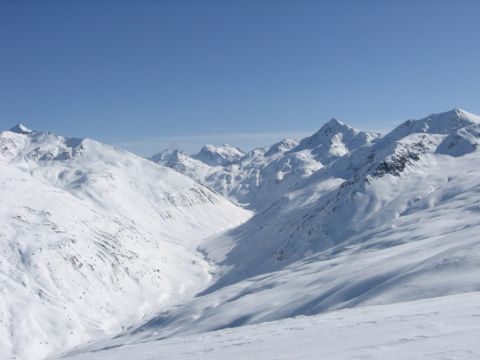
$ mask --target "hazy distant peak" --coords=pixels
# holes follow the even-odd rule
[[[208,165],[213,166],[221,166],[240,160],[245,154],[244,152],[237,148],[228,144],[224,144],[218,147],[213,145],[208,144],[203,146],[199,153],[192,156],[194,158],[203,162]]]
[[[149,159],[155,162],[168,162],[178,158],[178,157],[182,155],[186,155],[183,150],[178,149],[174,149],[168,148],[169,149],[162,150],[162,151],[151,156]]]
[[[297,140],[285,138],[280,141],[272,145],[265,154],[265,156],[270,156],[276,153],[289,151],[295,147],[299,144]]]

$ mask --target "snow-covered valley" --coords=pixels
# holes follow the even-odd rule
[[[356,130],[333,118],[316,133],[300,141],[287,139],[247,153],[231,146],[205,146],[196,156],[177,149],[163,151],[147,160],[92,140],[67,139],[50,133],[34,132],[22,127],[0,133],[1,192],[0,263],[0,347],[5,358],[34,359],[63,356],[77,359],[262,358],[478,358],[480,349],[474,340],[480,337],[478,294],[480,290],[480,116],[456,109],[417,120],[408,120],[386,135]]]

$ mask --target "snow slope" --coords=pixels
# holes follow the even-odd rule
[[[147,315],[190,297],[209,283],[211,267],[196,249],[205,238],[225,229],[235,226],[249,218],[249,213],[183,175],[126,152],[89,139],[72,139],[45,132],[32,131],[21,125],[0,134],[0,249],[0,359],[41,359],[54,350],[64,349],[92,339],[114,334]]]
[[[291,139],[284,139],[268,147],[255,149],[246,154],[228,144],[218,148],[207,144],[198,154],[190,156],[179,150],[165,150],[152,156],[151,160],[174,169],[213,189],[234,201],[247,207],[258,210],[264,209],[296,187],[301,180],[306,178],[327,164],[355,149],[371,142],[380,136],[379,134],[359,131],[333,118],[321,127],[318,132],[298,142]]]
[[[167,339],[154,339],[143,343],[135,342],[112,348],[104,348],[93,352],[82,350],[64,358],[74,360],[123,360],[136,359],[141,360],[186,359],[266,359],[380,359],[480,359],[480,320],[480,293],[468,293],[459,295],[387,305],[341,310],[317,316],[301,317],[190,336],[184,336]]]

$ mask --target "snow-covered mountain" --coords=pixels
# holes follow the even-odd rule
[[[216,147],[212,145],[206,145],[201,149],[199,153],[193,156],[193,158],[203,162],[204,163],[211,166],[223,166],[228,165],[237,161],[242,158],[246,154],[239,149],[234,147],[227,144],[222,145],[224,146]]]
[[[20,124],[10,131],[0,133],[0,359],[42,359],[53,350],[63,349],[91,340],[115,334],[152,311],[162,309],[196,293],[209,283],[211,267],[196,249],[206,237],[245,221],[251,214],[183,175],[122,150],[88,139],[65,138],[51,133],[33,131]]]
[[[376,140],[380,135],[376,133],[363,132],[350,127],[333,118],[321,127],[318,132],[298,142],[292,139],[284,139],[273,145],[263,148],[259,148],[245,154],[238,149],[228,145],[217,147],[207,145],[197,154],[190,156],[180,150],[166,150],[154,155],[150,159],[155,162],[172,168],[219,192],[233,201],[253,209],[259,210],[264,209],[290,191],[294,190],[298,183],[329,163],[355,149]]]
[[[265,209],[257,212],[249,221],[230,231],[204,243],[201,248],[211,263],[216,264],[216,274],[212,284],[193,299],[158,315],[145,323],[134,326],[116,339],[91,345],[86,351],[211,331],[278,320],[298,315],[311,315],[348,307],[373,306],[480,291],[480,163],[479,138],[480,118],[462,110],[455,110],[405,122],[385,136],[360,146],[330,162],[299,182],[293,191],[286,194]]]
[[[313,154],[317,155],[321,162],[325,165],[355,149],[361,146],[369,143],[381,135],[377,133],[363,132],[353,128],[334,118],[322,126],[320,130],[311,136],[300,141],[299,145],[292,150],[294,152],[307,149],[312,150]]]
[[[31,360],[53,349],[67,350],[72,346],[95,338],[99,341],[81,346],[69,355],[79,358],[126,358],[132,354],[155,359],[159,346],[178,346],[170,355],[176,358],[183,343],[191,350],[185,357],[201,357],[191,342],[207,341],[220,359],[228,356],[216,340],[225,337],[227,345],[240,339],[253,353],[239,352],[237,358],[255,358],[256,347],[248,340],[277,344],[268,333],[293,334],[292,327],[314,327],[307,337],[326,326],[327,332],[346,334],[347,343],[341,349],[358,349],[355,338],[346,330],[337,330],[333,320],[345,316],[344,326],[380,334],[398,330],[384,341],[401,341],[413,327],[420,340],[441,335],[446,344],[460,338],[440,322],[453,320],[442,309],[454,307],[465,318],[479,311],[474,304],[480,288],[480,116],[456,109],[417,120],[408,120],[384,136],[358,131],[336,120],[329,121],[317,133],[299,142],[287,139],[245,154],[229,146],[205,149],[202,156],[191,156],[179,150],[167,150],[151,158],[165,167],[91,140],[68,139],[19,127],[0,134],[1,183],[0,212],[5,220],[0,229],[0,278],[5,297],[0,297],[1,325],[0,347]],[[424,328],[429,307],[438,309],[438,329]],[[221,197],[219,193],[257,210],[253,216]],[[254,337],[248,328],[221,330],[253,325],[268,335]],[[411,315],[412,306],[404,302],[421,300],[419,313]],[[330,311],[335,313],[298,320],[284,320],[291,317],[316,315]],[[479,334],[470,321],[468,329],[455,322],[455,328]],[[459,298],[469,303],[463,309],[454,305]],[[378,328],[365,325],[367,321],[380,321]],[[478,348],[461,349],[465,354],[478,352]],[[372,307],[338,312],[341,308]],[[401,351],[411,351],[413,345],[409,343]],[[397,328],[387,326],[394,317]],[[321,350],[311,344],[312,355]],[[208,186],[203,187],[180,172]],[[445,345],[442,356],[453,348]],[[254,325],[279,320],[276,324]]]

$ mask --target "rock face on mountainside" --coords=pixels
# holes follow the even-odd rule
[[[41,359],[50,352],[118,332],[154,309],[165,307],[195,293],[210,281],[209,266],[196,248],[204,238],[245,221],[249,216],[248,212],[181,174],[124,151],[87,139],[66,138],[45,132],[31,131],[21,124],[8,131],[0,132],[0,322],[0,359]]]
[[[190,156],[180,150],[165,150],[160,153],[153,155],[150,159],[155,162],[172,168],[190,177],[238,203],[253,209],[260,210],[267,207],[286,193],[295,189],[296,185],[322,167],[360,146],[370,143],[381,135],[375,133],[363,132],[350,127],[335,119],[328,122],[315,134],[298,142],[291,139],[284,139],[269,147],[256,149],[246,154],[237,149],[227,145],[218,148],[211,145],[205,146],[198,154]]]

